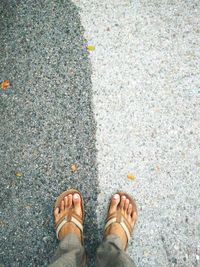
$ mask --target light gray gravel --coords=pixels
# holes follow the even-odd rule
[[[115,190],[123,190],[132,194],[137,200],[139,211],[139,218],[133,240],[129,248],[129,253],[134,259],[137,267],[195,267],[200,266],[200,185],[199,181],[200,173],[200,38],[200,1],[185,1],[109,0],[73,0],[80,7],[81,21],[86,31],[85,38],[97,48],[91,53],[94,111],[97,124],[97,156],[99,180],[101,192],[98,196],[99,205],[97,209],[99,225],[102,229],[106,211],[104,205]],[[131,181],[126,178],[129,171],[136,176],[135,181]]]

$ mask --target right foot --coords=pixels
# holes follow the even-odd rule
[[[60,206],[55,208],[54,211],[54,216],[55,224],[57,224],[61,218],[69,213],[70,210],[73,210],[74,213],[82,218],[83,216],[83,214],[81,204],[81,199],[80,195],[76,192],[74,194],[70,194],[64,197],[65,198],[61,201]],[[72,222],[66,222],[59,232],[59,240],[62,240],[66,234],[67,235],[69,233],[73,233],[77,235],[77,236],[81,241],[81,230]]]
[[[136,207],[133,206],[127,196],[123,195],[120,196],[120,195],[116,193],[116,194],[112,196],[108,213],[107,218],[114,213],[116,213],[119,209],[121,213],[125,218],[133,230],[136,221],[137,219],[137,214]],[[127,246],[128,240],[125,232],[120,223],[116,222],[114,223],[113,223],[109,226],[108,227],[105,232],[105,236],[111,235],[112,234],[116,235],[121,239],[123,246],[124,250]]]

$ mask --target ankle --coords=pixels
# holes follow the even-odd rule
[[[81,233],[80,231],[74,223],[70,222],[66,223],[61,229],[59,234],[59,238],[60,240],[64,238],[67,234],[71,233],[75,234],[78,238],[81,238]]]
[[[114,235],[118,236],[122,243],[123,248],[125,249],[128,241],[126,235],[124,231],[119,223],[114,223],[112,224],[107,228],[106,232],[106,236],[111,235],[111,234]]]

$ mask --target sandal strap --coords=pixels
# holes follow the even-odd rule
[[[120,219],[120,222],[116,216],[109,217],[105,226],[105,230],[113,223],[119,223],[122,227],[127,237],[128,243],[131,237],[131,229],[130,225],[124,217],[123,214]]]
[[[74,214],[73,210],[69,210],[64,216],[59,219],[55,226],[55,228],[57,228],[61,222],[62,222],[64,217],[67,216],[68,217],[68,221],[70,221],[70,219],[72,216],[76,218],[74,219],[77,219],[82,225],[83,223],[83,218],[75,213]]]
[[[69,216],[70,215],[66,215],[60,220],[59,224],[57,224],[58,226],[56,228],[56,234],[58,239],[59,237],[59,233],[61,229],[65,224],[65,223],[70,222],[74,223],[81,231],[82,233],[83,231],[83,226],[82,224],[78,219],[76,215],[74,216],[75,215]]]
[[[129,231],[129,233],[132,233],[133,228],[127,220],[121,213],[122,212],[118,211],[114,213],[112,213],[108,218],[107,216],[106,223],[111,219],[116,218],[116,223],[120,223],[122,221],[125,223]]]

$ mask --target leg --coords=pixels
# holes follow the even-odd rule
[[[117,221],[112,223],[105,229],[105,237],[102,243],[99,247],[97,251],[96,260],[96,267],[136,267],[133,261],[125,251],[127,246],[128,240],[127,236],[123,228],[120,223],[116,220]],[[119,194],[116,194],[112,197],[108,213],[107,219],[112,215],[112,219],[115,213],[118,218],[120,214],[126,219],[132,230],[136,221],[137,217],[137,213],[136,206],[134,208],[133,202],[131,205],[129,198],[124,195],[120,196]]]
[[[84,249],[80,241],[75,234],[71,233],[69,233],[61,240],[55,254],[49,267],[79,267],[83,265],[85,254]]]
[[[133,261],[129,256],[123,249],[122,243],[120,239],[117,235],[109,235],[102,243],[99,247],[97,251],[96,260],[96,267],[102,267],[106,266],[113,267],[135,267],[135,265]]]
[[[82,233],[83,229],[82,225],[83,225],[84,214],[83,201],[81,195],[75,190],[69,190],[62,193],[57,199],[54,210],[54,214],[57,236],[60,241],[58,248],[51,262],[50,267],[82,267],[85,262],[85,252],[83,246],[83,235]]]

